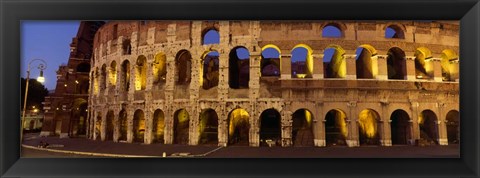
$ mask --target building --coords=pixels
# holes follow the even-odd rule
[[[32,107],[32,108],[27,110],[26,113],[25,117],[23,121],[23,130],[32,132],[39,131],[42,129],[42,124],[44,119],[44,115],[38,108]]]
[[[81,22],[78,31],[77,36],[72,39],[72,43],[70,45],[70,55],[67,64],[60,66],[57,72],[57,84],[54,92],[45,97],[44,107],[45,115],[41,136],[58,135],[62,138],[74,137],[84,135],[86,134],[87,105],[89,84],[90,60],[92,55],[92,48],[93,38],[97,30],[104,22],[89,21],[85,22]]]
[[[320,146],[345,145],[352,147],[363,145],[383,145],[426,143],[445,145],[459,142],[459,56],[459,22],[413,21],[110,21],[101,27],[95,35],[90,76],[89,109],[87,136],[91,139],[146,143],[183,144],[196,145],[200,144],[261,146],[271,142],[283,146]],[[299,57],[293,51],[300,48],[305,52],[300,61],[293,64],[291,59]],[[218,38],[218,43],[207,43],[210,34]],[[327,34],[326,29],[335,31],[336,35]],[[248,54],[247,60],[242,56]]]

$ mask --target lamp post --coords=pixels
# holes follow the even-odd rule
[[[22,145],[23,139],[23,131],[25,119],[27,102],[28,90],[29,86],[30,72],[31,64],[35,61],[37,61],[41,63],[36,67],[40,70],[40,74],[38,78],[37,79],[38,82],[43,83],[45,79],[44,80],[43,73],[43,69],[44,71],[47,67],[47,63],[44,60],[40,59],[34,59],[30,61],[27,68],[27,73],[26,80],[24,101],[23,112],[20,127],[21,125],[20,132],[20,142]]]

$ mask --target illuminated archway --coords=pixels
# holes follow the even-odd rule
[[[127,134],[128,126],[127,113],[123,108],[119,113],[118,118],[118,122],[117,124],[119,128],[120,134],[118,140],[125,141],[127,140]]]
[[[98,67],[96,67],[93,72],[92,76],[93,80],[93,91],[96,96],[99,92],[100,83],[99,85],[100,80],[99,77],[100,77]]]
[[[249,131],[250,127],[249,122],[249,115],[247,111],[243,109],[240,108],[232,110],[229,114],[228,119],[228,144],[231,145],[235,144],[236,145],[249,145]]]
[[[152,134],[153,138],[153,142],[162,143],[164,143],[164,138],[165,120],[164,113],[162,110],[158,109],[154,111],[153,117]]]
[[[74,136],[85,135],[86,133],[86,124],[88,112],[87,113],[88,104],[86,100],[82,98],[77,98],[73,100],[72,107],[72,112],[70,118],[70,136]]]
[[[431,52],[428,48],[422,47],[418,48],[417,48],[415,52],[415,74],[417,79],[429,79],[433,78],[433,66],[431,62],[427,62],[428,59],[432,58],[432,56]]]
[[[280,113],[276,110],[272,108],[273,109],[268,109],[262,112],[260,116],[260,145],[265,146],[263,145],[268,145],[266,140],[270,140],[273,141],[277,144],[281,144],[281,117]]]
[[[177,144],[188,144],[189,140],[189,113],[184,109],[179,109],[181,110],[177,110],[174,114],[174,143]]]
[[[400,26],[396,25],[390,25],[385,28],[385,38],[389,38],[404,39],[405,37],[403,29]]]
[[[405,52],[401,49],[397,47],[392,47],[394,48],[390,48],[387,54],[387,63],[388,79],[395,79],[404,80],[406,75],[406,65]]]
[[[109,72],[109,81],[111,86],[115,86],[117,81],[117,66],[116,61],[112,61],[110,65]]]
[[[154,61],[152,66],[153,78],[153,85],[156,86],[164,84],[166,81],[166,76],[167,72],[166,68],[166,55],[163,53],[157,53],[159,54],[155,55]]]
[[[378,73],[378,66],[377,61],[372,60],[372,57],[376,55],[376,51],[372,46],[368,45],[361,45],[358,49],[357,47],[356,56],[357,54],[356,63],[356,74],[357,78],[364,79],[375,79]]]
[[[220,36],[219,31],[215,28],[211,27],[213,28],[208,28],[204,30],[203,29],[202,36],[202,43],[203,45],[214,44],[219,44],[220,42]]]
[[[140,55],[137,59],[136,63],[135,78],[135,89],[136,91],[141,90],[145,90],[146,88],[146,80],[147,60],[145,56],[144,55]]]
[[[358,122],[359,128],[359,137],[360,145],[379,145],[380,143],[380,139],[378,131],[379,126],[378,125],[379,120],[380,122],[380,117],[378,113],[375,111],[371,109],[364,109],[366,110],[362,110],[359,114]]]
[[[410,118],[407,112],[401,109],[398,109],[393,112],[390,117],[391,122],[390,128],[391,126],[391,136],[392,144],[395,145],[406,145],[411,138],[411,129]]]
[[[208,144],[217,145],[218,143],[218,117],[216,112],[212,109],[206,109],[201,112],[200,116],[199,131],[199,144]]]
[[[458,56],[453,50],[447,49],[442,51],[441,58],[442,58],[441,61],[442,75],[443,81],[455,81],[455,80],[458,76],[458,69],[452,65],[453,62],[457,60],[458,60]]]
[[[293,146],[313,146],[314,144],[313,130],[312,127],[313,115],[309,110],[305,109],[300,109],[296,111],[295,111],[292,116],[292,136]]]
[[[102,90],[102,91],[106,88],[107,78],[107,71],[106,66],[104,63],[101,68],[101,75],[100,90]]]
[[[113,140],[114,126],[113,119],[114,121],[114,113],[111,109],[110,112],[109,110],[107,114],[106,118],[107,116],[106,125],[106,129],[105,140]]]
[[[280,70],[280,57],[281,59],[280,51],[277,46],[269,45],[271,46],[268,45],[263,48],[262,49],[261,58],[262,56],[261,63],[261,75],[262,77],[267,76],[274,76],[278,77],[281,75]]]
[[[325,117],[325,129],[326,145],[329,146],[342,145],[346,145],[346,141],[348,134],[348,130],[346,120],[347,118],[345,112],[339,109],[334,109],[327,112],[327,113]]]
[[[346,76],[346,62],[344,58],[345,51],[340,46],[336,45],[330,45],[325,49],[324,54],[323,60],[324,66],[324,74],[325,78],[345,78]]]
[[[219,78],[219,53],[216,51],[209,51],[204,54],[202,58],[202,69],[201,67],[202,73],[202,79],[201,77],[202,88],[206,90],[218,86]]]
[[[102,119],[102,114],[101,112],[97,112],[97,116],[95,120],[95,125],[94,130],[96,134],[96,136],[95,140],[101,140],[101,135]]]
[[[459,118],[460,120],[459,113],[457,110],[452,110],[447,113],[446,118],[447,133],[448,143],[451,144],[459,144],[460,142],[460,123]]]
[[[249,51],[244,47],[240,46],[232,49],[229,54],[229,84],[230,88],[237,89],[244,88],[248,88],[249,79],[250,77],[249,72],[250,60],[250,56]]]
[[[123,84],[122,89],[122,91],[127,91],[129,90],[130,80],[130,62],[128,60],[124,60],[122,64],[121,75],[121,83]]]
[[[177,53],[175,62],[176,68],[176,73],[175,78],[176,84],[181,85],[189,85],[191,80],[191,61],[192,57],[190,52],[187,50],[181,50]]]
[[[291,72],[292,78],[312,78],[313,72],[313,55],[312,57],[313,50],[307,45],[303,44],[299,44],[294,47],[291,52],[292,57],[291,58]]]
[[[145,128],[145,116],[143,111],[139,109],[135,111],[133,121],[133,141],[136,142],[144,142]]]
[[[430,144],[438,144],[438,123],[437,125],[438,120],[436,115],[433,111],[429,110],[423,110],[419,116],[418,122],[420,127],[420,139]]]

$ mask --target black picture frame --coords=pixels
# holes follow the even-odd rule
[[[273,0],[247,1],[229,0],[202,0],[198,1],[184,0],[173,1],[169,0],[158,1],[144,0],[137,1],[77,0],[0,0],[1,27],[0,70],[0,177],[122,177],[205,177],[414,177],[480,177],[479,148],[479,126],[480,44],[480,4],[478,0],[365,0],[361,1],[343,0],[314,1],[310,0],[289,0],[285,1]],[[60,159],[34,158],[20,158],[19,124],[20,110],[20,21],[25,20],[236,20],[234,19],[249,20],[427,20],[461,20],[460,35],[460,79],[461,149],[461,158],[403,159],[239,159],[160,159],[139,158],[135,159],[118,159],[64,158]]]

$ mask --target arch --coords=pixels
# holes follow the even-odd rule
[[[153,117],[152,134],[153,138],[153,142],[162,143],[164,143],[165,138],[164,137],[165,121],[165,117],[164,112],[160,109],[158,109],[154,111]]]
[[[356,74],[357,78],[366,79],[375,79],[378,73],[378,65],[377,61],[372,59],[373,58],[371,57],[376,55],[376,50],[371,45],[365,44],[364,45],[360,45],[357,49],[356,54]]]
[[[130,39],[124,39],[122,43],[122,51],[123,55],[130,55],[131,53],[131,44]]]
[[[242,46],[237,46],[232,49],[229,54],[229,84],[230,88],[236,89],[247,88],[249,87],[249,82],[250,74],[249,76],[250,70],[250,55],[248,49]]]
[[[419,79],[432,79],[433,77],[433,65],[431,62],[427,62],[426,60],[432,58],[432,56],[431,52],[428,48],[422,47],[420,47],[415,50],[415,70],[416,78]]]
[[[99,86],[100,88],[99,83],[100,81],[99,76],[99,72],[98,67],[95,67],[95,68],[92,74],[93,86],[93,91],[95,95],[99,93]]]
[[[106,64],[103,64],[101,68],[101,75],[100,90],[102,90],[103,91],[106,87],[107,79],[107,75],[106,77],[107,73]]]
[[[447,132],[448,143],[451,144],[459,144],[460,142],[460,122],[459,111],[455,110],[451,110],[447,113],[445,121],[446,122]]]
[[[280,50],[277,46],[269,44],[262,47],[261,60],[261,75],[262,77],[267,76],[274,76],[278,77],[281,75],[280,70],[281,62],[280,64],[281,58]]]
[[[394,24],[386,26],[385,31],[385,38],[391,38],[400,39],[404,39],[405,37],[404,32],[404,28],[401,27],[401,26]]]
[[[127,91],[129,90],[130,80],[130,62],[128,60],[124,60],[122,63],[121,76],[121,82],[123,85],[122,87],[122,91]]]
[[[263,111],[260,116],[260,145],[263,146],[268,145],[267,141],[269,140],[275,142],[275,144],[281,144],[281,115],[276,109],[272,108]]]
[[[175,78],[176,84],[181,85],[189,85],[191,80],[191,63],[192,57],[190,52],[187,50],[180,50],[176,55],[175,63],[176,67],[176,73]]]
[[[359,114],[358,120],[359,130],[359,137],[360,145],[379,145],[380,143],[380,137],[378,131],[379,127],[380,115],[375,110],[371,109],[363,109]]]
[[[326,144],[327,146],[346,145],[346,141],[348,134],[348,129],[346,121],[347,119],[346,113],[343,110],[339,109],[333,109],[329,111],[328,111],[325,117],[325,136]]]
[[[420,140],[426,144],[438,144],[438,137],[439,139],[438,130],[438,120],[436,114],[431,110],[423,110],[419,115],[418,121],[420,128]]]
[[[204,29],[202,33],[202,43],[203,45],[214,44],[219,44],[220,42],[220,35],[218,29],[217,29],[213,27],[205,29]]]
[[[87,73],[90,72],[90,64],[86,62],[81,62],[83,63],[78,64],[76,68],[76,72],[83,72]]]
[[[174,143],[177,144],[188,144],[189,138],[189,114],[186,109],[178,109],[174,114],[174,139]]]
[[[106,123],[106,129],[105,140],[113,140],[114,130],[114,114],[113,110],[109,110],[107,113],[106,120],[107,118]]]
[[[340,38],[344,37],[344,32],[342,31],[346,28],[344,26],[342,30],[342,28],[339,24],[335,23],[328,23],[322,27],[322,37],[333,38]]]
[[[312,78],[313,72],[313,54],[312,56],[313,51],[311,47],[305,44],[298,44],[292,48],[291,53],[292,57],[291,58],[291,64],[292,78]]]
[[[442,75],[443,81],[455,81],[455,80],[458,76],[458,70],[452,63],[453,61],[458,60],[458,56],[454,51],[450,49],[445,49],[447,50],[443,50],[441,56],[441,63]]]
[[[250,128],[249,119],[250,116],[246,110],[241,108],[238,108],[231,111],[228,116],[228,144],[231,145],[249,145],[249,132]]]
[[[392,144],[395,145],[407,145],[412,138],[411,133],[412,128],[410,122],[410,118],[407,112],[401,109],[398,109],[393,112],[392,113],[390,117],[391,136]]]
[[[346,61],[344,57],[345,51],[341,46],[335,45],[329,45],[324,51],[323,64],[324,62],[324,74],[325,78],[345,78],[346,76]]]
[[[145,90],[146,88],[146,81],[147,75],[146,77],[147,65],[147,59],[144,55],[140,55],[137,59],[136,63],[135,78],[135,89],[136,91],[141,90]]]
[[[118,140],[121,141],[125,141],[127,140],[127,136],[128,124],[127,114],[126,110],[122,109],[119,113],[118,118],[118,122],[117,124],[119,128],[119,136]]]
[[[112,61],[110,65],[109,72],[109,79],[110,85],[115,86],[117,81],[117,66],[116,61]]]
[[[202,64],[201,71],[202,75],[200,79],[201,79],[201,82],[203,89],[207,90],[214,87],[218,86],[219,78],[219,53],[216,51],[209,51],[205,52],[202,58]]]
[[[86,133],[86,128],[88,112],[87,113],[88,103],[84,98],[75,98],[72,103],[72,108],[70,118],[70,136],[74,136],[85,135]]]
[[[134,112],[133,125],[133,141],[136,142],[144,142],[145,130],[145,115],[143,111],[144,110],[138,109]]]
[[[95,140],[99,140],[101,139],[102,123],[102,114],[101,112],[97,112],[97,117],[96,117],[94,130],[96,134],[96,136]]]
[[[406,71],[406,63],[405,52],[401,49],[397,47],[393,47],[388,50],[387,57],[387,67],[388,79],[395,79],[404,80],[406,77],[407,72]]]
[[[161,84],[164,84],[166,81],[167,68],[166,65],[167,65],[166,60],[166,55],[163,53],[159,53],[155,55],[152,67],[153,77],[153,83],[156,87],[157,86]]]
[[[215,110],[208,108],[210,109],[205,109],[200,113],[199,132],[199,144],[208,144],[217,145],[218,143],[218,116]]]
[[[292,115],[292,138],[293,146],[313,146],[314,144],[314,139],[312,126],[312,122],[314,118],[313,114],[307,109],[297,109]]]

